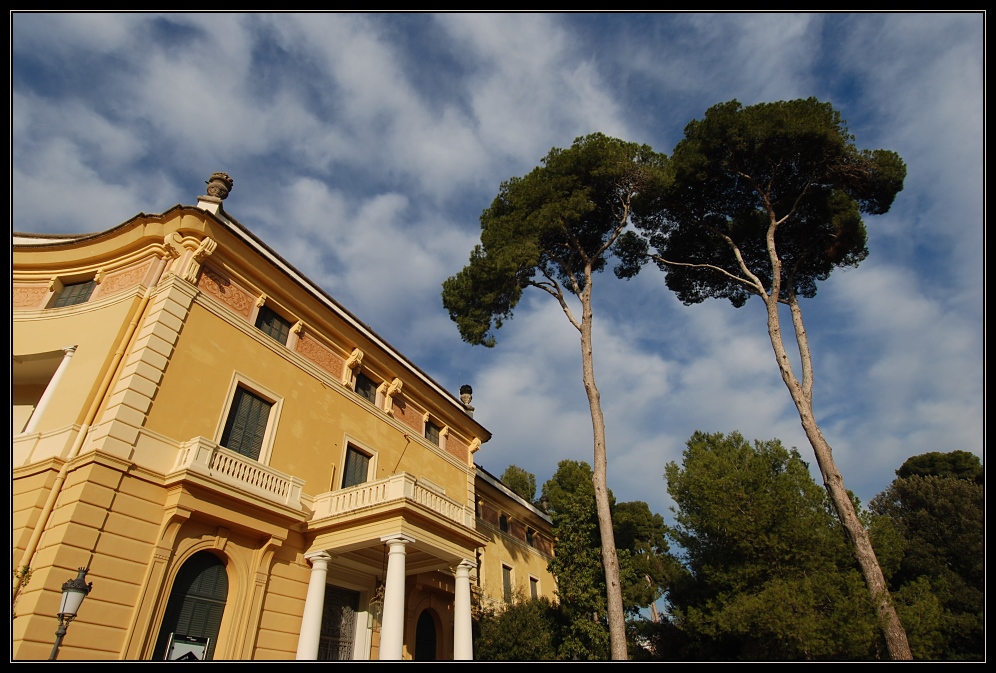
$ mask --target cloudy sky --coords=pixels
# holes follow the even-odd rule
[[[888,215],[868,218],[870,256],[859,268],[835,273],[803,307],[814,353],[816,412],[848,485],[865,502],[887,485],[906,457],[930,451],[983,451],[983,82],[984,17],[980,14],[259,15],[15,14],[12,19],[12,226],[17,232],[87,232],[107,229],[140,212],[160,212],[178,203],[193,204],[211,171],[226,170],[236,181],[226,209],[452,392],[470,382],[478,417],[495,435],[476,456],[494,474],[514,462],[546,480],[565,457],[591,461],[591,425],[582,385],[578,336],[550,296],[528,292],[492,350],[462,344],[439,299],[441,282],[461,269],[479,235],[479,216],[505,179],[529,172],[552,147],[566,147],[578,136],[598,131],[671,153],[686,124],[714,104],[735,98],[746,104],[813,96],[836,105],[862,148],[894,149],[909,165],[906,186]],[[780,438],[815,463],[773,359],[760,300],[737,309],[719,299],[686,308],[667,292],[661,273],[649,268],[630,283],[602,273],[595,285],[595,365],[607,420],[610,485],[620,500],[642,499],[663,514],[670,505],[662,475],[694,431],[740,431],[749,438]]]

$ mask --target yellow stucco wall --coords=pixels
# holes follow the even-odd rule
[[[511,568],[513,600],[531,597],[530,578],[537,580],[537,595],[554,599],[556,595],[556,581],[547,566],[552,557],[543,550],[552,548],[552,528],[549,521],[490,483],[479,479],[477,485],[478,510],[477,529],[489,539],[482,553],[479,578],[485,604],[496,605],[504,602],[504,589],[503,566]],[[534,530],[534,545],[530,545],[523,539],[525,527]],[[501,531],[499,517],[503,515],[507,518],[509,532]]]
[[[239,329],[195,301],[182,331],[182,348],[178,347],[147,419],[147,430],[182,440],[200,436],[219,441],[234,378],[237,374],[250,390],[255,384],[283,399],[268,466],[306,479],[305,492],[314,495],[339,488],[344,442],[353,441],[360,447],[376,453],[376,477],[381,478],[403,471],[428,479],[444,488],[447,496],[464,504],[468,503],[467,470],[439,451],[427,448],[422,439],[340,384],[303,371],[294,353],[248,324]]]

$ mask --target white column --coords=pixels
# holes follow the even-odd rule
[[[379,655],[380,660],[402,660],[403,648],[405,595],[405,569],[406,545],[415,541],[412,537],[398,534],[381,538],[389,547],[388,562],[385,589]]]
[[[473,660],[471,603],[470,570],[475,567],[475,563],[465,558],[456,568],[454,616],[454,660]]]
[[[73,345],[62,349],[64,353],[63,358],[48,384],[38,403],[33,411],[28,423],[22,432],[25,434],[32,433],[36,430],[38,424],[43,413],[47,407],[76,350],[77,346]]]
[[[318,655],[323,612],[328,564],[331,558],[324,550],[305,555],[312,565],[302,622],[300,628],[299,641],[296,656],[296,660],[316,660]]]

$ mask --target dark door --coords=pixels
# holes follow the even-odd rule
[[[212,659],[227,598],[228,588],[227,575],[224,564],[211,552],[201,551],[190,557],[179,571],[172,588],[153,657],[160,660],[166,657],[171,635],[176,634],[177,638],[187,637],[198,639],[207,638],[207,647],[203,654],[203,659]]]
[[[435,621],[427,608],[420,615],[416,627],[416,641],[414,659],[422,661],[432,661],[436,660],[437,648],[437,638]]]
[[[360,593],[331,585],[326,585],[318,660],[351,660],[353,656],[354,635],[356,628],[356,613],[359,607]]]

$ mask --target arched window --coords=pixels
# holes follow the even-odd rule
[[[180,569],[173,584],[163,621],[158,636],[153,658],[158,660],[180,658],[206,660],[212,659],[228,594],[228,579],[224,564],[212,552],[202,551],[190,557]]]

